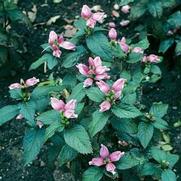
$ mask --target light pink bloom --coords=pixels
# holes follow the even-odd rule
[[[129,13],[131,7],[128,5],[124,5],[126,6],[122,6],[121,11],[126,14]]]
[[[124,155],[124,152],[118,151],[116,151],[110,154],[108,148],[102,144],[101,143],[100,156],[101,157],[93,158],[89,163],[89,165],[100,166],[106,165],[105,166],[107,171],[113,173],[111,174],[115,174],[116,166],[112,163],[118,161],[119,161],[121,157],[125,156]]]
[[[113,22],[109,22],[109,27],[111,28],[115,28],[116,26],[117,25]]]
[[[36,85],[38,82],[39,84],[39,79],[35,78],[37,77],[32,77],[34,78],[27,79],[25,83],[27,86],[28,87]]]
[[[21,114],[19,114],[18,116],[17,114],[16,120],[20,120],[24,118],[25,117]]]
[[[97,82],[96,83],[99,88],[103,93],[108,94],[108,93],[110,90],[110,86],[106,83],[104,81],[100,80],[101,81]]]
[[[89,57],[88,64],[88,66],[84,64],[79,64],[75,66],[79,69],[79,72],[83,75],[87,77],[87,78],[84,82],[84,87],[87,87],[92,85],[94,80],[98,80],[109,79],[110,77],[107,73],[110,69],[105,66],[102,65],[102,61],[101,61],[100,57],[95,57],[94,59],[91,57]]]
[[[145,62],[156,63],[160,62],[160,60],[159,56],[152,54],[148,55],[150,56],[144,56],[142,62]]]
[[[133,48],[132,52],[137,53],[141,53],[142,54],[143,53],[143,49],[139,47],[134,47],[136,48]]]
[[[128,53],[129,49],[129,47],[126,43],[126,38],[124,37],[123,36],[121,40],[118,40],[118,42],[122,50],[126,53]]]
[[[73,99],[69,101],[65,104],[62,100],[58,100],[57,98],[53,98],[52,96],[51,101],[51,105],[53,108],[54,109],[60,112],[63,112],[63,115],[67,118],[77,118],[78,116],[79,115],[75,114],[76,100]]]
[[[108,35],[111,40],[116,40],[117,38],[117,31],[113,28],[112,27],[109,31]]]
[[[81,16],[82,18],[87,20],[88,19],[92,16],[92,14],[91,10],[87,5],[83,5],[81,13]]]
[[[92,18],[96,21],[100,23],[103,23],[104,17],[104,13],[100,12],[96,12],[98,13],[94,13],[92,16]]]
[[[22,85],[19,83],[14,83],[10,85],[9,88],[10,90],[14,89],[18,89],[22,88]]]
[[[53,31],[51,31],[49,35],[49,39],[48,41],[53,51],[53,56],[60,58],[60,57],[62,53],[60,49],[60,47],[67,50],[75,50],[76,46],[72,43],[68,41],[64,41],[64,39],[62,35],[58,35]]]
[[[111,107],[111,103],[108,101],[104,101],[99,105],[100,109],[99,111],[102,112],[104,112],[110,109]]]
[[[130,22],[129,20],[122,20],[120,23],[121,26],[123,27],[127,26]]]
[[[93,29],[94,28],[96,24],[96,20],[92,19],[94,18],[89,18],[86,23],[86,24],[88,27]]]

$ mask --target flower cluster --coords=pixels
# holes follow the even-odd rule
[[[95,57],[94,59],[91,57],[89,57],[88,62],[88,66],[84,64],[81,64],[81,63],[76,66],[79,70],[79,72],[83,75],[87,77],[87,78],[84,82],[84,87],[87,87],[92,85],[95,79],[96,82],[98,80],[109,79],[110,77],[107,73],[110,69],[105,66],[102,65],[102,61],[101,61],[100,57]]]
[[[98,167],[105,165],[106,167],[106,169],[109,173],[110,171],[113,175],[117,172],[115,172],[116,166],[112,163],[118,161],[119,161],[122,156],[123,158],[124,152],[118,151],[116,151],[110,154],[108,149],[105,145],[101,144],[100,155],[100,157],[93,158],[89,163],[89,165],[99,166]]]
[[[58,35],[53,31],[51,31],[49,35],[49,41],[48,39],[49,44],[51,47],[53,51],[53,56],[60,58],[58,57],[60,57],[62,53],[60,49],[60,47],[67,50],[75,50],[76,46],[72,43],[68,41],[64,41],[64,39],[63,35]]]
[[[58,111],[64,114],[63,115],[63,116],[69,119],[70,118],[77,118],[78,116],[79,115],[75,114],[76,100],[73,99],[69,101],[65,104],[62,100],[58,100],[57,98],[53,98],[52,96],[51,101],[51,105],[53,109]]]
[[[96,83],[99,88],[106,96],[106,100],[101,103],[100,106],[100,112],[104,112],[110,109],[112,104],[114,104],[114,103],[121,95],[123,89],[125,85],[126,79],[121,78],[119,79],[115,82],[113,84],[111,88],[108,84],[101,80],[102,81],[96,82]]]
[[[39,79],[38,79],[34,77],[29,79],[28,78],[25,82],[22,78],[20,83],[14,83],[9,86],[10,91],[11,90],[16,89],[20,89],[30,87],[36,85],[38,82],[39,84]]]
[[[152,54],[148,55],[150,56],[144,56],[142,62],[146,63],[150,62],[148,63],[156,63],[160,62],[160,60],[159,56]]]
[[[84,5],[81,12],[81,17],[86,20],[86,25],[90,28],[94,28],[97,22],[102,23],[104,18],[104,13],[100,12],[92,13],[91,9],[86,5]]]

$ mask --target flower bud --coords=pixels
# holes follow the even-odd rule
[[[111,28],[108,35],[110,36],[108,37],[112,40],[116,40],[117,38],[117,31],[113,28]]]

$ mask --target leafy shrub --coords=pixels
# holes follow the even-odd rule
[[[162,61],[163,58],[148,51],[149,42],[146,36],[137,41],[134,39],[119,38],[119,33],[114,28],[110,28],[108,33],[106,26],[100,27],[99,24],[103,23],[105,16],[104,12],[92,12],[88,6],[84,5],[81,14],[81,18],[75,22],[77,33],[68,41],[64,39],[63,34],[58,35],[54,31],[50,31],[48,43],[41,46],[44,48],[43,55],[31,65],[30,71],[44,66],[44,70],[49,76],[48,80],[42,81],[34,77],[27,80],[20,80],[20,83],[14,83],[9,86],[10,97],[18,102],[14,105],[8,105],[0,109],[0,126],[16,116],[17,120],[25,120],[27,124],[25,135],[23,140],[24,156],[24,161],[25,165],[33,161],[37,156],[41,148],[45,144],[53,149],[48,153],[52,160],[58,160],[60,166],[69,169],[77,180],[80,179],[85,181],[92,180],[113,180],[118,178],[124,180],[139,180],[142,178],[152,178],[164,181],[172,180],[176,180],[176,176],[173,168],[179,158],[178,155],[170,153],[170,150],[163,144],[165,140],[165,130],[169,129],[169,125],[164,118],[167,113],[168,105],[161,102],[154,102],[151,107],[144,105],[142,98],[144,85],[157,82],[161,77],[161,70],[157,64]],[[49,70],[47,73],[47,66]]]

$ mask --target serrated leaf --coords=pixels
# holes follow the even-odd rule
[[[176,177],[175,173],[170,169],[167,169],[163,171],[161,175],[161,181],[176,181],[177,180]]]
[[[104,100],[104,95],[100,90],[99,88],[95,87],[90,87],[92,88],[88,88],[86,91],[86,93],[90,100],[95,101],[93,102],[98,102],[98,103]]]
[[[146,11],[145,4],[141,3],[138,3],[138,5],[132,6],[130,14],[130,18],[133,20],[134,20],[141,17],[145,12]]]
[[[162,129],[163,130],[168,129],[168,123],[164,120],[160,118],[155,118],[155,121],[153,122],[153,126],[158,129]]]
[[[97,133],[103,129],[106,124],[108,120],[109,116],[108,114],[97,111],[93,113],[92,121],[90,122],[88,131],[89,131],[91,137],[92,137],[97,134]]]
[[[103,175],[103,170],[101,168],[95,167],[91,167],[87,169],[83,174],[83,176],[82,181],[100,181],[102,179]]]
[[[108,61],[112,61],[112,53],[110,45],[106,36],[100,32],[95,32],[93,35],[89,36],[86,40],[87,46],[90,50],[90,51],[96,55],[101,57],[104,60]]]
[[[152,16],[156,18],[156,17],[160,18],[161,17],[163,12],[162,3],[159,1],[154,1],[149,3],[148,4],[148,10]]]
[[[113,106],[113,108],[111,109],[114,115],[115,115],[120,118],[133,118],[137,117],[141,115],[141,113],[135,106],[131,105],[124,104],[121,104]]]
[[[23,140],[24,156],[25,164],[27,164],[34,160],[35,158],[38,154],[41,148],[44,143],[44,139],[45,131],[44,129],[31,129],[27,131]]]
[[[78,153],[78,152],[69,146],[68,145],[64,145],[62,148],[58,157],[59,165],[61,166],[66,163],[71,161],[77,157]]]
[[[22,100],[23,96],[22,94],[22,90],[20,89],[11,89],[13,90],[9,90],[9,91],[11,98],[18,100]]]
[[[72,128],[68,129],[67,128],[64,132],[64,138],[66,143],[71,147],[78,151],[78,152],[83,154],[92,153],[92,148],[90,140],[88,134],[83,126],[79,125],[74,125]]]
[[[130,63],[134,63],[141,62],[142,58],[143,58],[143,54],[139,53],[137,53],[133,52],[129,54],[127,62]]]
[[[9,121],[15,117],[19,112],[19,109],[17,105],[10,105],[6,106],[0,109],[0,126],[8,121]]]
[[[168,104],[156,103],[157,102],[153,103],[152,108],[151,106],[150,113],[154,116],[160,118],[162,118],[167,112],[168,108]]]
[[[142,146],[145,148],[147,147],[153,136],[154,128],[151,124],[143,123],[145,122],[140,122],[138,126],[138,131],[137,136]]]

